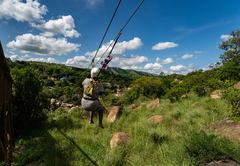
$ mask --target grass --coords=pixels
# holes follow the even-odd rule
[[[49,119],[44,125],[44,130],[38,131],[30,132],[30,136],[17,140],[16,145],[24,144],[29,150],[18,158],[15,162],[21,165],[31,164],[54,165],[72,165],[76,166],[89,165],[98,165],[102,166],[115,165],[165,165],[197,165],[222,158],[233,158],[240,163],[240,155],[237,143],[234,144],[226,139],[210,134],[207,134],[200,129],[212,123],[222,120],[227,117],[227,106],[224,100],[214,100],[207,97],[201,99],[195,95],[189,95],[188,99],[182,99],[176,103],[172,103],[168,100],[160,100],[161,107],[150,109],[146,107],[152,100],[142,98],[133,103],[136,105],[142,105],[141,109],[131,110],[129,105],[124,106],[122,115],[120,119],[112,123],[107,123],[107,115],[104,115],[103,122],[105,130],[97,126],[98,121],[98,117],[94,118],[95,124],[90,125],[87,120],[81,118],[82,109],[75,110],[71,113],[66,113],[59,110],[49,115]],[[119,132],[127,133],[131,138],[127,147],[118,146],[112,150],[110,147],[111,134]],[[158,123],[148,122],[148,118],[155,115],[160,115],[164,116],[164,122]],[[33,141],[33,137],[44,137],[44,141]],[[58,121],[51,121],[54,116],[58,116]],[[199,106],[194,106],[195,101],[202,104]],[[178,119],[178,124],[173,121]]]

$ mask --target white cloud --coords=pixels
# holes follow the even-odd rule
[[[202,53],[202,51],[194,51],[194,53]]]
[[[163,68],[161,64],[157,63],[152,64],[154,63],[149,63],[145,65],[144,68],[144,69],[151,70],[158,70],[162,68]]]
[[[223,40],[227,40],[233,37],[229,35],[221,35],[221,37],[219,37]]]
[[[34,61],[41,62],[54,63],[59,63],[59,61],[54,58],[50,58],[50,57],[46,59],[44,58],[32,58],[25,60],[28,61]]]
[[[186,71],[187,70],[185,66],[178,64],[180,65],[175,66],[171,66],[170,69],[170,70],[175,72]]]
[[[161,60],[161,59],[157,57],[156,61],[161,63],[162,64],[171,64],[175,62],[171,59],[173,58],[168,58],[165,60]]]
[[[57,38],[59,39],[51,38],[47,38],[43,36],[36,35],[35,37],[34,35],[27,33],[29,34],[23,34],[22,36],[18,36],[14,39],[16,39],[16,41],[12,41],[7,44],[7,47],[17,50],[21,50],[23,52],[34,52],[35,54],[42,55],[65,55],[69,52],[73,51],[74,50],[77,52],[79,48],[82,45],[78,44],[70,43],[64,38]]]
[[[32,27],[39,29],[46,33],[42,33],[40,34],[47,37],[51,37],[58,34],[62,34],[66,37],[80,37],[78,36],[82,35],[75,30],[74,29],[75,27],[74,20],[71,15],[67,15],[69,16],[61,16],[63,17],[56,20],[50,20],[47,22],[40,25],[37,25],[34,23],[31,24]]]
[[[192,53],[191,55],[186,54],[182,56],[182,59],[185,59],[193,57]]]
[[[114,58],[114,62],[118,63],[120,67],[121,66],[136,66],[142,63],[146,63],[148,60],[148,58],[144,56],[133,56],[131,57],[124,57],[120,58],[118,57]]]
[[[13,18],[17,20],[18,21],[41,21],[42,23],[42,15],[45,15],[47,11],[48,11],[46,6],[39,3],[38,0],[26,0],[26,3],[23,3],[22,0],[1,0],[0,3],[0,18],[4,18],[8,19]]]
[[[84,68],[88,67],[91,62],[91,59],[88,59],[84,56],[74,56],[76,57],[67,60],[65,64],[65,65],[78,67],[83,68]]]
[[[177,47],[179,45],[172,42],[166,42],[164,43],[159,43],[154,46],[152,46],[152,50],[163,50],[169,48]]]
[[[21,59],[17,56],[19,55],[12,55],[8,57],[13,61],[18,60],[19,60]]]
[[[125,53],[127,49],[128,50],[132,50],[140,48],[142,45],[141,39],[137,37],[134,38],[134,39],[127,42],[128,41],[124,41],[116,44],[113,50],[112,55],[120,55]],[[99,54],[100,56],[105,52],[108,47],[112,42],[112,41],[109,42],[103,45],[102,46],[99,50],[98,52],[98,56]],[[91,56],[94,56],[96,53],[96,51],[92,52],[88,52],[84,54],[86,55]],[[109,53],[112,47],[110,47],[106,53],[107,54]]]

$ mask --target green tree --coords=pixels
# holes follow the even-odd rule
[[[219,46],[219,48],[224,50],[225,51],[224,53],[220,55],[220,57],[222,60],[223,64],[224,64],[229,61],[235,62],[235,63],[239,64],[240,62],[240,30],[235,30],[237,31],[232,31],[230,34],[231,37],[227,40],[222,42]]]
[[[224,65],[220,67],[218,71],[216,72],[216,76],[220,78],[223,81],[229,78],[231,80],[237,80],[239,79],[239,75],[240,67],[237,63],[230,61],[224,64]]]
[[[28,66],[25,68],[19,69],[15,68],[11,70],[11,75],[14,81],[13,92],[13,108],[14,122],[14,126],[15,132],[18,132],[23,130],[24,129],[28,129],[35,126],[39,125],[40,121],[44,116],[43,111],[43,109],[48,108],[49,108],[50,104],[50,103],[45,96],[41,93],[42,89],[41,82],[38,76],[39,72],[37,72],[32,69]]]

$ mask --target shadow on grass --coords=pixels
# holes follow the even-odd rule
[[[96,162],[91,159],[80,147],[76,144],[74,140],[66,135],[58,128],[57,128],[60,133],[68,140],[83,154],[93,165],[98,166]]]

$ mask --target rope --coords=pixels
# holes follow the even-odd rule
[[[117,6],[117,8],[116,8],[111,20],[104,35],[100,44],[93,59],[92,60],[92,61],[88,68],[89,70],[89,68],[94,62],[94,60],[99,50],[106,35],[109,28],[116,13],[121,2],[121,0],[120,0]]]

